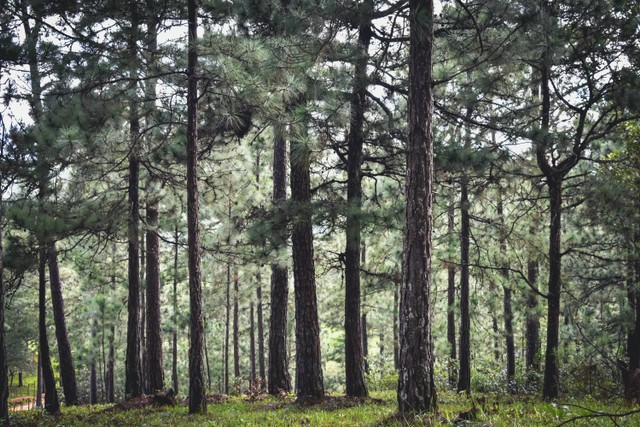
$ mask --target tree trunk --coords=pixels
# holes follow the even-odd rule
[[[226,286],[226,311],[225,334],[225,368],[224,366],[225,374],[225,393],[229,394],[230,390],[229,379],[229,366],[230,344],[230,333],[231,325],[230,321],[231,305],[230,301],[231,285],[231,263],[230,259],[231,258],[227,259],[226,273],[227,277]]]
[[[114,344],[115,338],[115,321],[111,321],[110,332],[108,339],[108,356],[106,366],[106,370],[104,382],[105,382],[105,395],[107,403],[115,403],[115,379],[114,375],[115,361],[115,348]],[[116,248],[114,244],[112,252],[112,261],[110,283],[111,281],[111,289],[112,295],[116,290],[116,277],[115,273],[116,269]]]
[[[266,369],[265,363],[264,340],[264,331],[263,314],[262,297],[261,276],[259,273],[257,277],[259,284],[256,291],[257,295],[257,316],[258,338],[258,360],[260,380],[260,385],[261,389],[265,389]]]
[[[447,278],[448,282],[447,293],[447,338],[449,345],[449,364],[448,371],[449,383],[451,387],[455,387],[457,380],[457,368],[455,362],[457,358],[456,345],[455,307],[455,297],[456,285],[455,281],[456,267],[452,261],[447,264]],[[453,236],[455,229],[455,211],[454,200],[451,200],[448,212],[448,232],[449,236]]]
[[[127,341],[125,368],[125,398],[133,397],[142,395],[142,383],[140,357],[140,299],[139,282],[140,278],[139,271],[139,194],[139,160],[133,150],[129,159],[129,188],[128,192],[129,206],[128,231],[128,306]],[[132,139],[136,139],[135,135],[138,131],[138,122],[132,118],[130,122]]]
[[[177,363],[178,354],[177,337],[177,333],[178,329],[177,322],[178,309],[177,304],[177,294],[178,272],[179,236],[178,225],[176,221],[174,232],[174,236],[175,240],[174,245],[174,257],[173,288],[173,318],[172,349],[172,381],[173,389],[176,395],[179,393],[179,385]]]
[[[238,272],[235,270],[234,277],[233,302],[233,349],[234,371],[235,381],[237,382],[241,376],[240,369],[239,339],[239,285]]]
[[[515,390],[515,347],[513,329],[512,292],[509,281],[509,268],[505,234],[506,230],[503,208],[503,199],[502,188],[499,188],[497,210],[497,214],[500,220],[502,227],[499,244],[500,252],[502,258],[501,262],[502,266],[500,271],[503,281],[502,285],[503,289],[503,313],[505,328],[505,333],[507,383],[508,390],[513,393]]]
[[[45,391],[45,400],[44,409],[50,414],[57,414],[60,408],[53,368],[51,362],[49,345],[47,335],[46,308],[46,280],[47,248],[44,239],[40,239],[39,262],[39,340],[42,375]]]
[[[469,254],[470,232],[469,204],[468,195],[468,179],[466,175],[462,177],[461,186],[461,230],[460,234],[461,246],[460,285],[460,337],[459,350],[460,362],[458,384],[458,392],[463,391],[470,395],[470,381],[471,377],[470,370],[470,324],[469,301],[470,297],[469,288]],[[495,325],[495,315],[493,321]]]
[[[139,325],[140,329],[139,335],[140,337],[140,350],[141,372],[141,380],[143,392],[149,388],[149,379],[147,373],[147,352],[146,331],[147,317],[146,310],[147,306],[146,299],[146,262],[145,233],[141,233],[139,243],[140,247],[139,251],[140,257],[140,281],[139,279],[140,287],[140,313],[139,317],[140,321]]]
[[[147,359],[146,363],[148,386],[146,393],[150,394],[164,389],[164,378],[161,324],[160,281],[160,252],[159,237],[157,229],[158,225],[158,209],[156,199],[147,202],[146,213],[147,221],[146,244],[147,265],[146,270],[146,353]]]
[[[559,365],[558,356],[560,313],[561,273],[561,226],[562,204],[562,180],[549,180],[548,185],[550,201],[550,224],[549,247],[549,273],[548,292],[547,339],[545,357],[545,366],[543,388],[543,398],[552,399],[557,397],[559,393]]]
[[[98,403],[97,373],[96,362],[96,352],[94,351],[91,357],[89,365],[89,403],[93,405]],[[97,335],[97,319],[94,318],[92,322],[91,331],[92,342],[95,343]]]
[[[362,171],[364,135],[364,118],[366,105],[368,50],[372,34],[370,15],[373,5],[372,1],[368,0],[364,3],[360,19],[358,45],[359,53],[355,63],[352,93],[350,103],[350,121],[348,139],[347,183],[346,239],[345,260],[345,353],[346,395],[351,396],[367,396],[368,392],[364,376],[365,370],[365,357],[363,350],[362,334],[360,320],[360,247],[361,241]]]
[[[250,306],[250,388],[253,387],[254,383],[256,379],[256,359],[255,338],[255,334],[254,303],[255,302],[251,301]]]
[[[287,393],[291,391],[291,381],[288,369],[287,340],[288,283],[288,268],[275,262],[271,266],[270,293],[270,314],[268,352],[268,392],[273,395],[277,395],[281,392]],[[276,212],[274,223],[274,232],[278,243],[277,248],[285,251],[287,243],[286,219],[283,206],[286,201],[286,143],[282,125],[274,124],[273,184],[273,205]]]
[[[431,319],[432,308],[430,299],[431,283],[431,262],[432,246],[431,239],[433,224],[432,210],[433,150],[432,118],[433,112],[432,71],[433,26],[433,1],[409,0],[410,45],[409,60],[408,133],[406,156],[406,202],[403,253],[403,277],[400,299],[400,364],[398,390],[398,405],[401,413],[436,411],[436,393],[433,368],[434,358],[432,346]]]
[[[8,400],[9,392],[7,356],[5,337],[5,303],[4,268],[3,259],[4,255],[3,248],[3,227],[4,223],[2,193],[0,190],[0,418],[5,425],[9,425],[8,420],[9,413],[8,406]],[[4,139],[2,139],[0,147],[0,158],[4,158]],[[3,181],[0,177],[0,189],[4,185]]]
[[[38,352],[37,363],[37,376],[36,393],[36,397],[35,395],[36,400],[35,404],[36,408],[43,408],[42,399],[43,384],[42,371],[42,363],[41,354],[42,353]]]
[[[55,243],[51,243],[48,248],[48,259],[50,280],[51,300],[53,308],[54,319],[59,358],[61,376],[66,406],[78,405],[77,384],[75,370],[71,353],[71,347],[69,342],[64,309],[64,305],[62,293],[62,287]]]
[[[295,301],[296,333],[296,386],[298,399],[324,396],[324,389],[321,356],[316,290],[312,222],[310,172],[311,151],[305,139],[307,119],[306,117],[297,117],[298,122],[294,126],[293,135],[290,141],[291,196],[295,213],[292,226],[292,243]]]
[[[198,95],[197,91],[198,71],[198,60],[196,43],[197,39],[197,0],[187,0],[188,16],[188,63],[187,72],[188,82],[187,105],[187,210],[188,232],[188,260],[189,282],[190,312],[189,384],[189,413],[206,412],[207,406],[204,381],[203,348],[204,327],[203,321],[200,259],[199,215],[198,170],[198,150],[197,107]]]

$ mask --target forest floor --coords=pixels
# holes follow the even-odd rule
[[[58,416],[45,415],[41,409],[11,413],[10,425],[19,426],[198,426],[365,426],[541,426],[640,426],[640,407],[617,400],[608,401],[590,398],[560,400],[556,403],[545,402],[531,396],[483,395],[470,399],[465,396],[444,392],[439,395],[437,413],[412,416],[398,416],[395,392],[391,391],[373,392],[371,398],[363,399],[346,398],[341,396],[330,396],[319,402],[295,403],[294,397],[278,398],[261,396],[220,398],[220,394],[212,398],[205,415],[189,415],[187,406],[180,404],[173,407],[160,407],[141,403],[129,404],[84,406],[70,408],[64,407]]]

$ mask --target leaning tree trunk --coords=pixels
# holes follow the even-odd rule
[[[559,393],[559,362],[558,357],[560,314],[561,274],[561,226],[562,204],[562,179],[549,179],[548,184],[550,203],[549,265],[548,300],[547,325],[547,335],[543,389],[543,397],[549,399],[556,398]]]
[[[288,278],[288,270],[286,265],[281,265],[274,261],[271,265],[270,294],[270,313],[268,351],[268,392],[273,395],[277,395],[281,392],[287,393],[291,391],[291,381],[288,369],[287,340]],[[286,143],[282,125],[275,123],[274,128],[273,181],[273,195],[272,200],[276,213],[274,221],[274,233],[277,239],[279,250],[284,250],[287,244],[286,231],[286,220],[283,206],[286,201]]]
[[[188,65],[187,72],[188,82],[187,105],[187,211],[188,233],[188,260],[189,282],[190,312],[189,382],[189,413],[206,412],[207,406],[205,393],[203,353],[204,328],[202,306],[199,223],[198,161],[197,104],[198,100],[197,85],[198,78],[197,35],[197,0],[188,0],[187,4],[188,14]]]
[[[362,334],[362,326],[360,322],[360,259],[362,192],[362,169],[364,134],[364,118],[366,106],[368,50],[372,33],[369,13],[373,6],[371,1],[366,0],[359,27],[359,36],[358,41],[359,55],[355,63],[353,85],[350,104],[350,126],[348,138],[347,177],[346,245],[345,256],[345,354],[346,392],[347,396],[367,396],[368,392],[365,380],[365,359],[363,351]]]
[[[146,364],[148,383],[147,394],[164,389],[164,378],[161,325],[160,282],[160,252],[158,229],[158,207],[156,199],[147,203],[146,211],[147,221],[146,244],[147,259],[146,268],[146,354],[147,359]]]
[[[305,138],[307,117],[296,117],[300,122],[296,125],[290,142],[291,196],[295,211],[292,227],[292,243],[295,299],[296,337],[296,389],[299,400],[309,397],[320,397],[324,395],[323,375],[322,371],[315,275],[312,221],[310,169],[311,151]]]
[[[50,279],[51,298],[53,309],[55,327],[58,349],[61,377],[66,405],[71,406],[79,404],[78,399],[76,376],[71,352],[71,347],[69,342],[64,309],[64,305],[62,293],[62,289],[55,243],[50,243],[48,250],[48,259]]]
[[[51,362],[50,352],[47,334],[46,309],[46,275],[47,253],[46,243],[44,239],[40,239],[39,260],[39,335],[40,357],[42,369],[42,376],[45,389],[45,410],[50,414],[57,414],[60,408],[53,368]]]
[[[436,393],[433,368],[434,358],[432,346],[431,322],[432,308],[430,299],[431,285],[431,266],[432,244],[431,239],[433,224],[432,206],[433,202],[432,184],[433,178],[433,140],[432,127],[433,105],[432,75],[433,19],[433,0],[409,0],[410,45],[409,58],[408,134],[406,156],[406,202],[403,250],[403,277],[400,299],[400,362],[398,392],[398,402],[400,413],[434,411],[436,407]]]

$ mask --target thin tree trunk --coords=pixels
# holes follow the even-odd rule
[[[177,333],[178,329],[177,324],[178,309],[177,304],[177,294],[178,272],[178,264],[179,234],[178,225],[176,222],[174,232],[174,236],[175,240],[174,245],[174,257],[173,288],[173,322],[172,345],[172,379],[173,389],[176,395],[179,393],[179,385],[177,363],[178,354],[177,337]]]
[[[240,370],[239,338],[239,284],[238,273],[239,272],[235,271],[234,275],[233,304],[233,348],[234,370],[235,381],[238,381],[241,375]]]
[[[36,400],[35,404],[36,408],[43,408],[42,395],[43,386],[42,369],[42,363],[41,354],[42,353],[38,352],[37,363],[37,377],[36,394],[35,398]]]
[[[146,352],[147,359],[146,364],[148,384],[147,393],[152,393],[164,389],[164,378],[161,324],[160,279],[160,252],[159,237],[157,229],[158,225],[158,211],[157,200],[148,200],[146,210],[147,225],[146,240],[146,254],[147,258],[146,277]]]
[[[107,403],[115,403],[115,379],[114,375],[115,361],[115,348],[114,344],[115,338],[115,321],[112,320],[110,328],[110,333],[108,337],[108,357],[106,365],[105,384],[105,394]],[[111,284],[111,293],[113,294],[116,289],[116,277],[115,273],[116,269],[116,248],[114,244],[112,251],[112,268],[110,280]]]
[[[499,188],[497,212],[502,228],[500,235],[499,247],[502,258],[501,262],[502,264],[500,272],[503,280],[502,286],[503,288],[503,313],[505,328],[505,338],[507,369],[507,386],[511,393],[515,392],[515,347],[513,329],[512,291],[509,282],[509,272],[508,257],[505,238],[506,228],[504,214],[502,188]]]
[[[316,290],[311,206],[311,189],[310,172],[311,150],[305,137],[306,133],[307,116],[295,118],[299,121],[292,126],[294,128],[290,142],[291,197],[296,214],[292,226],[292,243],[295,301],[296,333],[296,388],[298,399],[324,397],[324,390],[319,333],[319,327]]]
[[[55,243],[51,243],[48,248],[48,259],[50,280],[51,300],[53,308],[54,319],[59,358],[61,376],[66,406],[78,405],[77,384],[75,370],[71,353],[71,347],[69,342],[64,309],[64,305],[62,293],[62,286],[60,276]]]
[[[262,297],[261,276],[259,273],[257,277],[259,285],[256,290],[257,302],[257,316],[258,338],[258,360],[260,380],[260,388],[265,389],[266,370],[264,344],[264,327],[263,312]]]
[[[362,170],[364,135],[364,118],[366,105],[368,50],[372,34],[370,15],[374,2],[367,0],[362,7],[358,41],[359,55],[356,60],[354,70],[353,87],[350,103],[350,126],[348,138],[347,183],[346,239],[345,260],[345,353],[346,395],[351,396],[367,396],[368,392],[364,376],[365,372],[365,356],[363,352],[362,329],[360,322],[360,246],[361,242]]]
[[[4,223],[3,208],[2,191],[0,191],[0,420],[4,420],[3,423],[7,426],[9,421],[8,398],[9,394],[8,371],[5,335],[5,304],[4,267],[3,259],[4,255],[3,246],[3,227]],[[4,136],[0,142],[0,158],[4,158]],[[0,177],[0,190],[3,185],[2,177]]]
[[[436,411],[436,393],[433,368],[434,359],[431,326],[431,262],[432,246],[431,237],[433,226],[432,208],[433,152],[432,118],[433,114],[432,69],[433,27],[433,1],[409,0],[410,47],[409,56],[408,134],[406,154],[406,202],[403,250],[403,277],[400,299],[400,363],[398,393],[399,412],[404,413]]]
[[[89,371],[89,403],[93,405],[93,404],[97,404],[98,400],[97,376],[96,359],[96,352],[94,351],[91,358],[90,362]],[[95,345],[97,334],[97,319],[94,318],[92,321],[91,332],[92,341]]]
[[[457,367],[455,361],[457,360],[456,343],[455,308],[455,302],[456,284],[455,280],[456,270],[456,266],[452,261],[447,264],[447,326],[447,338],[449,345],[449,357],[448,376],[450,387],[455,387],[458,378],[457,373]],[[455,229],[455,207],[453,197],[448,208],[448,235],[453,236]]]
[[[274,261],[271,265],[270,292],[270,314],[268,352],[268,392],[273,395],[277,395],[281,392],[287,393],[291,391],[291,381],[288,369],[287,336],[288,288],[288,268]],[[286,216],[283,208],[287,198],[286,189],[287,179],[286,162],[287,158],[286,143],[282,125],[278,123],[274,125],[273,184],[273,193],[272,200],[275,212],[274,225],[274,232],[277,242],[276,248],[282,251],[286,249],[287,243]]]
[[[206,367],[207,380],[208,390],[212,390],[211,385],[211,372],[209,360],[209,351],[207,343],[207,331],[206,333],[207,327],[206,328],[207,323],[207,319],[205,317],[204,343],[203,341],[204,346],[204,350]]]
[[[250,306],[250,389],[254,385],[256,378],[256,359],[255,338],[255,334],[254,303],[255,302],[251,301]]]
[[[45,400],[44,409],[50,414],[58,414],[60,407],[53,368],[51,362],[49,345],[47,335],[46,308],[46,275],[47,253],[48,253],[44,239],[40,239],[39,261],[39,341],[42,370],[42,376],[45,389]]]
[[[197,38],[197,0],[188,0],[187,4],[188,14],[188,65],[187,72],[188,82],[187,105],[187,210],[188,232],[188,255],[190,314],[189,385],[189,413],[206,412],[207,406],[204,382],[203,347],[204,327],[203,323],[200,257],[198,173],[198,145],[197,110],[198,92],[197,88],[198,74],[198,57],[196,44]]]
[[[139,334],[140,338],[140,350],[141,372],[141,380],[143,392],[149,389],[149,381],[147,365],[147,344],[146,335],[147,315],[146,310],[147,306],[146,299],[146,264],[145,233],[141,233],[139,242],[140,246],[139,250],[140,258],[140,305],[140,330]]]
[[[229,366],[230,344],[230,333],[231,325],[230,321],[231,305],[230,301],[231,287],[231,263],[230,259],[227,259],[227,269],[226,273],[227,277],[226,284],[226,311],[225,334],[225,368],[224,366],[225,374],[225,394],[229,394],[230,390],[229,377]]]

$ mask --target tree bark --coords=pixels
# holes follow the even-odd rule
[[[115,348],[114,344],[115,336],[115,322],[112,320],[110,328],[110,333],[108,337],[108,355],[106,365],[106,370],[104,382],[105,382],[105,397],[107,403],[115,403],[115,378],[114,374],[115,362]],[[116,269],[116,248],[114,244],[112,251],[112,260],[110,281],[111,285],[111,292],[115,294],[116,286],[116,277],[115,273]]]
[[[394,346],[394,369],[398,370],[400,366],[399,355],[400,344],[399,341],[399,327],[398,323],[399,317],[399,288],[398,284],[394,283],[394,293],[393,324]]]
[[[4,258],[3,243],[3,229],[4,223],[3,208],[2,191],[0,191],[0,418],[5,425],[9,425],[9,421],[8,398],[9,394],[8,371],[5,335],[5,300],[4,271],[3,256]],[[0,143],[0,158],[4,158],[4,138]],[[0,190],[4,182],[0,176]]]
[[[229,376],[229,366],[230,344],[230,333],[231,325],[230,321],[231,305],[230,301],[231,287],[231,263],[230,259],[231,258],[227,259],[226,272],[226,311],[225,334],[225,368],[224,366],[225,374],[225,393],[228,394],[230,393]]]
[[[256,360],[255,337],[255,322],[254,315],[255,317],[254,308],[254,303],[255,302],[251,301],[250,306],[250,389],[254,385],[256,378]]]
[[[369,374],[370,370],[369,369],[369,358],[368,333],[368,329],[367,314],[365,311],[361,316],[361,342],[363,357],[363,368],[365,373]]]
[[[177,363],[178,354],[177,337],[177,333],[178,329],[177,322],[178,309],[177,304],[177,292],[178,274],[179,234],[178,225],[176,221],[174,232],[174,261],[173,268],[174,266],[173,279],[173,318],[172,349],[172,381],[173,389],[177,396],[179,392],[179,385]]]
[[[190,313],[189,380],[189,413],[206,412],[207,406],[205,393],[203,355],[203,345],[204,329],[202,307],[199,222],[198,164],[197,93],[198,70],[197,37],[197,0],[188,0],[187,4],[188,14],[188,65],[187,72],[188,82],[187,105],[187,210],[188,232],[188,257]]]
[[[239,272],[235,271],[234,275],[233,304],[233,349],[234,371],[235,381],[237,382],[241,376],[240,369],[239,339],[239,284],[238,273]]]
[[[545,365],[543,388],[543,397],[547,399],[557,398],[559,392],[559,365],[558,356],[560,313],[561,273],[561,226],[562,204],[562,193],[561,180],[549,180],[548,184],[550,203],[549,264],[548,301]]]
[[[469,254],[470,232],[469,202],[468,195],[468,179],[466,174],[462,177],[461,184],[461,229],[460,233],[461,245],[460,286],[460,337],[459,350],[460,362],[457,392],[464,391],[470,395],[471,374],[470,373],[470,324],[469,301],[470,297],[469,288]]]
[[[346,392],[347,396],[367,396],[368,392],[364,376],[365,372],[365,355],[363,351],[362,328],[360,321],[360,249],[361,241],[362,173],[364,134],[364,120],[368,81],[367,77],[368,49],[372,34],[371,23],[369,15],[374,5],[371,1],[366,1],[363,6],[359,26],[358,47],[359,53],[354,66],[353,88],[350,103],[350,121],[348,139],[347,174],[346,246],[345,255],[345,352]]]
[[[45,400],[44,409],[50,414],[57,414],[60,409],[59,401],[53,369],[51,362],[49,345],[47,335],[46,308],[46,277],[47,251],[45,239],[40,238],[39,261],[39,337],[40,355],[42,370],[42,376],[45,389]]]
[[[48,260],[50,280],[51,299],[53,310],[55,327],[58,349],[61,377],[66,405],[71,406],[79,404],[78,400],[76,376],[71,351],[71,347],[69,342],[65,316],[61,282],[56,247],[53,241],[48,248]]]
[[[257,301],[257,316],[258,338],[258,360],[260,380],[260,386],[263,390],[265,387],[266,372],[264,344],[264,329],[263,312],[262,297],[261,276],[262,275],[258,274],[258,282],[259,284],[256,291]]]
[[[148,200],[146,210],[147,225],[146,240],[146,254],[147,258],[146,267],[146,353],[147,359],[146,363],[148,386],[146,393],[150,394],[164,389],[164,378],[161,324],[160,281],[160,252],[159,237],[157,229],[158,225],[158,208],[156,200]]]
[[[312,223],[310,170],[311,152],[305,137],[307,118],[305,113],[304,117],[297,117],[298,122],[292,125],[294,129],[290,143],[291,196],[296,214],[292,226],[292,243],[295,301],[296,333],[296,387],[298,399],[324,397],[324,389],[321,356],[316,290]]]
[[[540,368],[540,363],[539,354],[541,346],[539,334],[540,328],[540,320],[537,313],[538,309],[538,297],[534,291],[530,290],[527,294],[527,300],[526,304],[527,308],[525,336],[526,344],[526,352],[525,361],[528,372],[537,372]],[[529,283],[535,286],[538,279],[539,273],[538,262],[530,257],[527,263],[527,278]]]
[[[456,267],[453,262],[448,262],[447,267],[447,338],[449,345],[449,367],[448,371],[449,383],[453,388],[456,385],[458,376],[455,362],[457,358],[456,345],[455,307],[456,281],[455,283]],[[448,232],[449,236],[453,236],[455,229],[455,206],[452,199],[448,211]]]
[[[510,392],[515,392],[515,347],[513,331],[512,291],[509,282],[509,268],[505,234],[506,226],[504,217],[503,198],[502,189],[499,187],[498,197],[497,212],[502,228],[500,235],[499,247],[502,259],[500,272],[503,281],[502,285],[503,289],[503,313],[505,329],[506,364],[507,380],[507,387]]]
[[[288,369],[287,338],[288,284],[288,268],[275,262],[271,266],[270,291],[270,313],[268,351],[268,392],[273,395],[277,395],[281,392],[287,393],[291,391],[291,381]],[[283,206],[286,201],[286,179],[287,175],[286,166],[287,155],[286,150],[286,142],[282,126],[278,122],[274,126],[273,183],[273,194],[272,201],[276,213],[274,223],[274,233],[276,237],[278,250],[285,250],[287,245],[286,228],[286,221]]]
[[[433,216],[432,218],[433,144],[432,124],[433,106],[432,72],[433,23],[433,1],[409,0],[410,43],[409,58],[408,134],[406,156],[406,202],[403,250],[403,277],[400,299],[400,363],[398,389],[398,403],[401,414],[436,410],[436,393],[433,368],[434,358],[432,346],[431,320],[432,308],[430,299],[431,283],[431,267]]]

